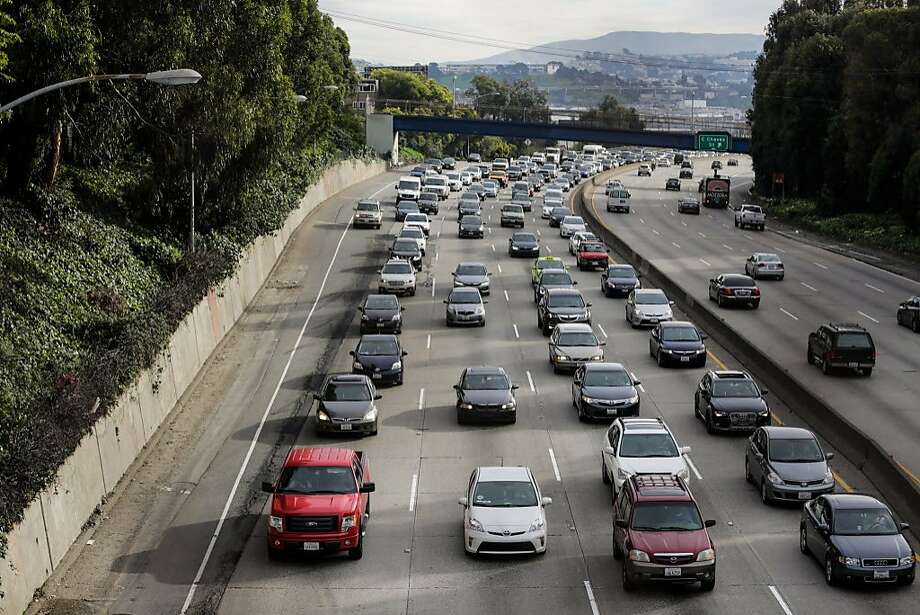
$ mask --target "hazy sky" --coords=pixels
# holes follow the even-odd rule
[[[721,33],[763,33],[770,14],[780,5],[781,0],[456,0],[445,2],[441,0],[319,0],[320,8],[416,26],[532,45],[560,40],[592,38],[611,31],[634,30]],[[500,53],[504,50],[399,32],[337,19],[336,23],[348,33],[352,49],[352,57],[389,64],[476,59]]]

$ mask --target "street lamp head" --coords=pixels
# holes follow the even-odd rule
[[[294,102],[300,104],[304,103],[308,100],[306,96],[299,94],[293,94],[292,98]]]
[[[170,86],[175,86],[196,84],[203,76],[196,71],[191,69],[174,69],[172,70],[158,71],[147,73],[144,77],[147,81],[161,85]]]
[[[326,91],[335,91],[339,89],[339,86],[335,85],[326,85],[322,86],[322,89]]]

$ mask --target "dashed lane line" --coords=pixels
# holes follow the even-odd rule
[[[790,312],[786,310],[783,308],[779,308],[780,311],[789,317],[797,321],[799,320],[799,318]]]
[[[553,469],[556,481],[561,483],[561,477],[559,469],[554,452],[552,448],[548,448],[549,455]]]
[[[776,587],[772,585],[768,585],[769,590],[780,607],[783,611],[785,615],[793,615],[791,610],[781,595]]]
[[[880,321],[873,317],[861,311],[857,311],[858,314],[868,319],[877,324],[881,323],[880,322]]]

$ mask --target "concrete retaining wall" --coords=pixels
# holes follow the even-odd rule
[[[386,171],[386,163],[346,161],[330,169],[303,197],[298,207],[275,235],[260,237],[246,249],[234,274],[217,289],[213,289],[180,324],[170,341],[168,349],[153,368],[141,374],[135,384],[93,428],[59,470],[56,483],[38,496],[25,512],[24,520],[10,532],[7,556],[0,564],[0,613],[11,615],[22,613],[31,601],[35,591],[43,585],[80,533],[82,528],[105,496],[112,491],[148,441],[172,410],[211,354],[234,325],[267,279],[290,238],[309,213],[324,201],[346,188]]]

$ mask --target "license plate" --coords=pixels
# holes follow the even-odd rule
[[[739,291],[736,293],[740,296],[747,296],[751,293],[748,291]]]
[[[617,409],[613,408],[610,408],[606,409],[606,414],[609,415],[616,415],[617,413]]]
[[[380,379],[382,378],[382,374],[378,373],[374,373],[372,376],[373,379]],[[349,426],[350,428],[350,425]]]
[[[890,578],[889,573],[890,575],[889,571],[884,571],[876,570],[873,574],[873,578],[876,579],[886,579]]]
[[[812,495],[811,492],[799,492],[798,497],[798,499],[803,500],[810,500]]]
[[[689,362],[690,358],[689,356],[681,356],[680,358],[681,362]]]
[[[681,577],[681,568],[665,568],[665,577]]]
[[[385,323],[379,322],[377,324],[376,322],[376,327],[380,328],[384,327]]]
[[[320,543],[316,542],[303,542],[303,550],[308,551],[320,551]]]
[[[658,319],[656,318],[650,318],[649,321],[649,323],[653,324],[657,324],[658,323]]]
[[[352,425],[347,423],[345,423],[340,425],[340,429],[343,431],[348,431],[352,430]]]
[[[847,364],[849,368],[857,368],[858,366],[858,362],[850,362]]]

